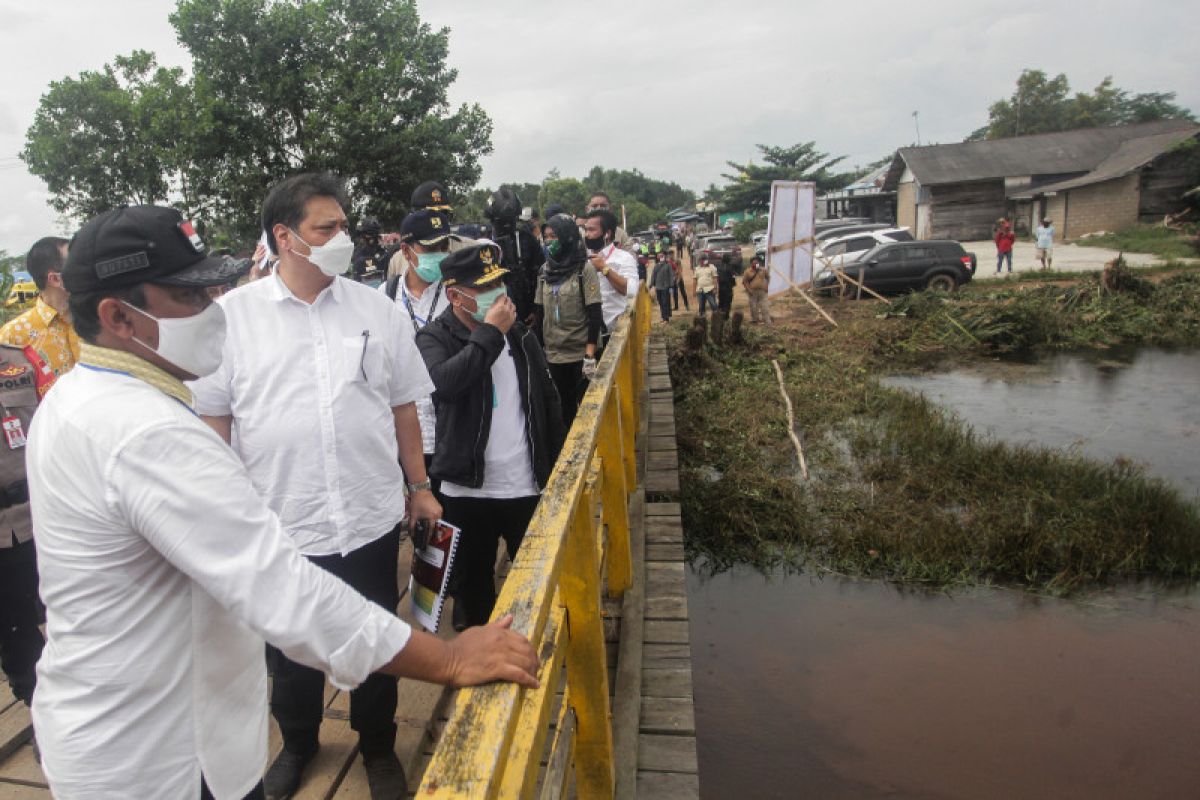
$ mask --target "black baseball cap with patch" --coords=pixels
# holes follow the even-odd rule
[[[410,244],[415,243],[424,246],[435,246],[445,241],[451,234],[451,226],[449,218],[442,212],[430,209],[422,209],[410,213],[404,220],[401,226],[400,233],[402,241]]]
[[[243,263],[228,256],[212,256],[190,222],[177,210],[165,207],[145,205],[118,208],[94,217],[83,226],[71,241],[62,275],[65,288],[69,293],[82,293],[131,287],[146,282],[184,287],[205,287],[226,284],[237,278]]]
[[[443,286],[462,286],[477,287],[493,282],[509,271],[500,265],[501,249],[495,242],[485,241],[450,253],[441,263],[442,281]]]
[[[452,208],[449,203],[449,197],[445,188],[441,183],[434,181],[426,181],[416,188],[411,198],[411,207],[415,209],[431,209],[439,211],[451,211]]]

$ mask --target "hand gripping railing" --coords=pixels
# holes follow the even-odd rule
[[[421,798],[528,798],[537,790],[551,715],[565,662],[565,686],[542,786],[542,797],[564,797],[570,774],[566,767],[573,762],[576,794],[582,798],[611,798],[615,790],[609,690],[601,609],[601,578],[606,571],[608,596],[619,598],[631,583],[628,501],[636,482],[635,440],[639,422],[639,404],[645,373],[645,346],[651,318],[649,296],[641,290],[620,319],[599,364],[498,599],[493,618],[513,613],[513,629],[527,636],[540,655],[539,688],[535,690],[504,683],[460,690],[416,797]]]

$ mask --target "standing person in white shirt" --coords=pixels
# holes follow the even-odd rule
[[[585,240],[590,262],[598,274],[602,298],[602,314],[605,327],[601,345],[606,344],[621,313],[625,312],[629,299],[636,298],[639,285],[636,256],[618,246],[616,239],[618,227],[616,217],[611,211],[599,209],[588,212],[584,226]]]
[[[449,218],[439,211],[423,209],[409,214],[402,223],[400,232],[401,242],[395,258],[404,264],[399,273],[380,286],[381,290],[393,300],[411,322],[415,334],[449,306],[441,282],[441,263],[449,253],[451,239]],[[423,450],[427,469],[434,453],[435,433],[435,414],[431,398],[427,396],[416,401],[421,430]],[[437,479],[431,476],[432,488],[437,491]]]
[[[273,275],[229,293],[220,300],[229,324],[221,368],[194,385],[198,413],[228,442],[236,424],[236,448],[254,483],[303,554],[393,614],[400,600],[396,576],[407,479],[411,521],[434,521],[442,515],[426,474],[416,402],[434,391],[414,342],[412,320],[378,291],[343,277],[352,251],[341,181],[332,175],[304,174],[279,182],[265,200],[261,219],[279,263]],[[288,797],[299,787],[304,770],[318,751],[325,679],[321,672],[275,653],[271,709],[279,725],[285,746],[264,780],[268,797]],[[397,690],[395,679],[375,674],[351,693],[351,727],[357,732],[373,799],[403,797],[407,785],[395,750]]]
[[[1043,269],[1050,269],[1052,263],[1054,231],[1053,224],[1049,218],[1044,218],[1041,225],[1036,228],[1036,256],[1041,263]]]
[[[593,193],[589,200],[585,214],[594,211],[609,211],[615,214],[610,197],[604,191],[598,191]],[[634,241],[623,228],[617,227],[614,239],[620,249],[632,252]]]
[[[304,559],[259,495],[233,452],[196,416],[185,381],[203,376],[219,367],[225,334],[224,311],[208,297],[206,286],[225,284],[236,271],[236,262],[212,258],[190,224],[172,209],[141,205],[108,212],[87,222],[73,240],[63,276],[81,345],[80,362],[43,400],[29,432],[27,468],[48,640],[39,668],[32,715],[51,792],[59,798],[136,798],[140,800],[263,797],[261,779],[267,756],[267,675],[262,655],[264,638],[307,665],[329,672],[335,684],[349,690],[374,671],[460,685],[507,678],[531,686],[537,659],[526,641],[499,625],[473,630],[449,644],[415,630]]]

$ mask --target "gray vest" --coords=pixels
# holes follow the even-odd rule
[[[10,446],[10,441],[23,439],[28,436],[30,423],[39,401],[35,378],[35,368],[31,365],[22,348],[0,344],[0,410],[5,426],[4,436],[0,438],[0,548],[9,548],[32,539],[32,527],[28,499],[25,464],[25,448],[22,442],[18,447]]]

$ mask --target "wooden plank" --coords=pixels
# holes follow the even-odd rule
[[[658,620],[688,620],[688,606],[686,596],[658,596],[649,598],[646,602],[646,618]]]
[[[674,698],[689,699],[693,698],[692,668],[688,665],[679,667],[662,669],[648,668],[643,669],[642,678],[642,693],[644,697]]]
[[[696,773],[698,769],[695,738],[685,736],[673,736],[653,734],[643,734],[639,737],[638,770],[661,772]]]
[[[685,578],[681,575],[657,574],[652,576],[647,573],[646,586],[647,597],[670,596],[682,595],[686,590]],[[649,567],[663,562],[654,562],[646,565]]]
[[[677,448],[665,451],[658,451],[650,453],[647,458],[647,469],[678,469],[678,455]]]
[[[663,576],[674,576],[683,577],[685,574],[685,565],[681,562],[657,562],[646,564],[647,578],[653,578]]]
[[[646,560],[651,562],[674,561],[682,561],[685,556],[685,552],[682,542],[675,542],[673,543],[656,543],[647,545],[646,554]]]
[[[678,494],[680,490],[679,477],[676,471],[672,470],[667,472],[661,471],[650,471],[647,476],[645,484],[647,492],[669,494]]]
[[[642,733],[651,733],[669,735],[695,735],[694,702],[692,697],[647,697],[642,699],[641,729]]]
[[[684,621],[647,620],[645,624],[645,642],[649,643],[672,644],[686,644],[690,642],[688,623]]]
[[[627,621],[620,644],[614,684],[613,716],[615,783],[615,798],[632,800],[636,794],[636,773],[638,740],[641,716],[641,675],[643,664],[645,579],[644,561],[645,492],[641,488],[635,493],[630,509],[631,529],[630,536],[631,558],[633,565],[632,582],[624,597],[623,606],[623,618]]]
[[[671,643],[652,643],[646,642],[643,648],[643,668],[677,668],[691,665],[691,650],[689,644]]]
[[[20,747],[5,760],[0,768],[0,780],[23,783],[36,786],[47,787],[48,783],[34,754],[34,749],[31,741]]]
[[[677,523],[681,513],[681,507],[679,502],[655,502],[646,504],[646,516],[650,518],[657,517],[675,517]],[[648,520],[648,524],[652,524],[654,520]]]
[[[306,777],[300,788],[293,797],[297,800],[325,800],[342,780],[356,756],[358,735],[351,729],[348,717],[350,693],[338,691],[326,712],[326,717],[321,726],[321,748],[306,771]],[[329,711],[345,713],[346,719],[330,719]]]
[[[28,707],[21,701],[10,705],[4,712],[0,713],[0,762],[5,759],[28,741],[32,735],[32,726]]]
[[[0,800],[50,800],[51,794],[48,788],[12,783],[0,783]]]
[[[695,800],[700,797],[698,775],[685,773],[643,772],[639,772],[637,779],[637,791],[639,797],[650,798],[657,800]]]

